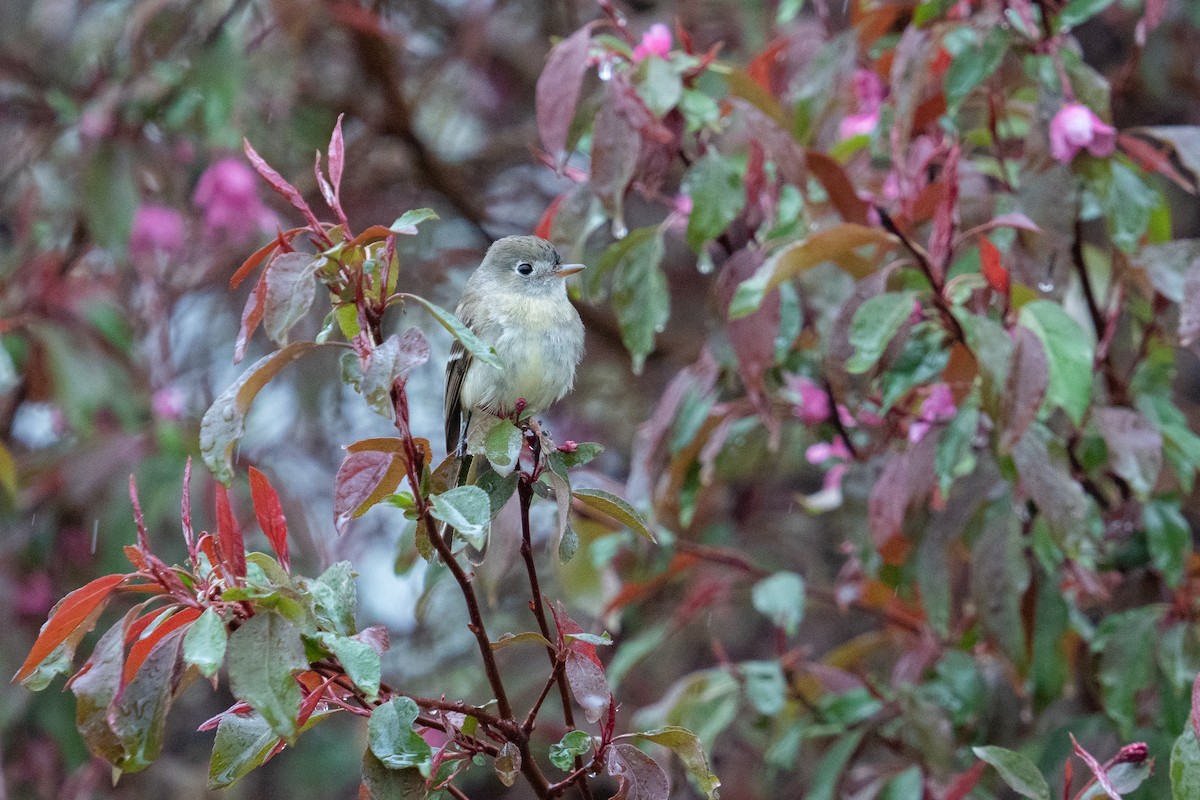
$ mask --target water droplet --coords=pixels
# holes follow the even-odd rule
[[[617,239],[623,239],[628,233],[628,229],[622,218],[618,216],[613,218],[611,226],[612,235]]]
[[[1055,289],[1055,284],[1051,281],[1040,281],[1037,286],[1040,291],[1048,293]]]
[[[613,72],[612,60],[606,59],[599,64],[598,71],[598,76],[601,81],[607,81],[611,79]]]
[[[224,409],[222,413],[222,418],[227,422],[233,421],[235,415],[235,411],[233,407],[229,406]]]
[[[656,333],[662,334],[666,327],[661,323],[656,325],[654,329]]]

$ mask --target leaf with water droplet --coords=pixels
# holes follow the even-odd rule
[[[258,360],[215,400],[202,419],[199,440],[201,456],[216,479],[227,486],[232,480],[232,447],[243,433],[245,417],[258,392],[287,365],[316,348],[333,346],[346,347],[340,343],[296,342]]]

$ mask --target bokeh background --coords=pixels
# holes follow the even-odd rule
[[[551,43],[600,13],[591,0],[379,0],[8,0],[0,5],[0,586],[0,676],[13,674],[52,604],[69,590],[122,564],[121,548],[134,536],[126,483],[135,474],[157,548],[178,558],[178,513],[184,460],[195,453],[199,419],[213,398],[241,373],[231,356],[248,285],[230,292],[227,279],[249,253],[296,220],[293,211],[254,176],[241,153],[242,137],[312,199],[311,154],[325,146],[337,115],[344,114],[348,166],[341,198],[358,225],[386,224],[410,208],[432,207],[441,219],[401,242],[402,282],[447,308],[492,238],[533,229],[550,201],[572,185],[538,160],[533,89]],[[425,593],[423,564],[404,545],[403,519],[380,507],[338,539],[332,527],[332,478],[346,443],[389,429],[338,380],[336,359],[318,356],[291,367],[256,400],[237,460],[269,473],[283,498],[301,570],[312,575],[334,560],[350,558],[360,573],[360,621],[389,625],[394,641],[384,673],[416,693],[477,691],[479,675],[465,627],[442,622],[461,618],[460,598],[448,587]],[[111,785],[107,765],[90,760],[74,728],[73,696],[55,689],[37,694],[0,682],[0,798],[203,797],[211,736],[194,728],[231,702],[226,693],[195,684],[173,710],[168,751],[155,767]],[[588,350],[574,393],[546,417],[558,438],[601,441],[608,448],[589,480],[617,488],[628,478],[637,425],[649,416],[668,381],[699,354],[712,317],[710,285],[697,279],[692,255],[676,241],[665,261],[674,312],[643,372],[633,374],[611,309],[583,305]],[[853,480],[845,513],[817,518],[796,513],[792,494],[817,489],[821,476],[792,449],[770,455],[753,439],[701,512],[723,537],[764,562],[819,575],[837,572],[843,528],[856,524]],[[1077,32],[1087,60],[1112,82],[1115,125],[1200,124],[1200,10],[1180,0],[1134,59],[1133,32],[1141,4],[1119,2]],[[716,567],[683,585],[664,580],[649,608],[681,622],[620,680],[629,712],[658,701],[676,676],[713,663],[712,630],[736,659],[766,655],[767,624],[713,598],[744,591]],[[224,797],[353,797],[366,731],[351,718],[323,724]],[[723,41],[722,58],[742,61],[765,45],[778,4],[729,0],[618,2],[635,30],[678,21],[701,50]],[[435,356],[408,384],[416,431],[438,442],[446,336],[428,324]],[[550,585],[577,607],[600,609],[613,591],[602,553],[568,568]],[[757,780],[762,741],[723,738],[713,757],[727,787]],[[507,563],[501,552],[483,571],[496,631],[517,630],[522,595],[505,592]],[[828,609],[811,611],[804,631],[817,652],[874,622]],[[1197,232],[1197,209],[1179,195],[1174,214],[1176,236]],[[200,518],[211,520],[211,484],[199,467],[192,489]],[[1198,380],[1188,356],[1179,401],[1189,411]],[[579,255],[593,260],[613,238],[599,229]],[[314,336],[323,321],[315,311],[297,333]],[[261,337],[250,344],[247,364],[270,349]]]

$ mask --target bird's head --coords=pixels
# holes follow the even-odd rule
[[[550,242],[535,236],[509,236],[496,241],[489,249],[479,270],[505,290],[531,294],[565,293],[564,278],[585,269],[584,264],[563,264],[557,251]]]

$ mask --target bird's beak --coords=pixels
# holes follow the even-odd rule
[[[585,264],[562,264],[556,271],[557,275],[564,278],[582,271],[587,268]]]

